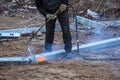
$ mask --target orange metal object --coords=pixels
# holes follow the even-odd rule
[[[39,63],[45,62],[45,57],[41,57],[37,59],[37,62],[41,62]]]

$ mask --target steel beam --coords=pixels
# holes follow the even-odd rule
[[[113,26],[118,26],[119,28],[120,24],[120,20],[115,20],[113,21],[103,21],[97,22],[104,25],[106,26],[104,27]]]
[[[0,41],[3,40],[8,40],[15,39],[19,39],[20,38],[20,34],[18,33],[0,33]]]
[[[102,27],[115,26],[120,26],[120,20],[106,21],[94,21],[80,16],[77,16],[78,21],[77,22],[82,24],[83,25],[92,27],[96,28],[97,27]]]
[[[33,32],[33,31],[37,31],[40,27],[35,27],[31,28],[24,28],[14,29],[4,30],[0,30],[0,33],[16,33],[14,32],[21,34],[29,34]],[[57,31],[61,31],[61,30],[60,26],[57,25],[55,30]],[[43,27],[40,32],[45,32],[45,30],[46,32],[45,27]]]
[[[80,23],[85,26],[94,27],[94,28],[99,27],[104,27],[105,25],[100,23],[96,21],[91,20],[80,16],[77,16],[77,22]]]
[[[85,26],[88,26],[96,28],[97,27],[105,27],[114,25],[115,26],[119,26],[120,24],[120,20],[110,21],[102,21],[100,22],[91,20],[83,17],[77,16],[77,22],[80,23]],[[0,30],[0,33],[16,33],[25,34],[29,34],[33,32],[31,31],[36,31],[41,27],[34,27],[32,28],[24,28],[16,29],[4,30]],[[61,31],[61,29],[59,25],[57,23],[56,25],[56,31]],[[75,30],[74,23],[71,23],[70,26],[71,29]],[[46,31],[44,26],[41,30],[41,32],[45,32]]]
[[[4,30],[0,30],[0,33],[12,33],[16,32],[22,34],[28,34],[33,32],[31,31],[36,31],[40,28],[39,27],[35,27],[33,28],[26,28],[14,29]]]
[[[10,65],[8,66],[19,65],[26,65],[30,63],[30,61],[31,61],[29,57],[2,57],[4,58],[0,58],[0,66],[7,66]]]
[[[36,63],[38,58],[40,58],[44,57],[46,61],[47,60],[54,59],[60,57],[63,53],[64,55],[65,50],[64,52],[64,49],[60,50],[54,51],[53,52],[45,53],[46,54],[42,53],[37,55],[25,57],[9,57],[3,58],[5,57],[1,58],[0,59],[0,64],[1,66],[6,65],[16,65],[31,64]],[[93,50],[107,48],[115,46],[120,46],[120,37],[116,37],[118,38],[109,39],[93,43],[85,44],[84,44],[80,46],[79,45],[79,49],[80,51]],[[73,51],[77,51],[77,46],[76,46],[72,48]]]
[[[37,31],[40,27],[33,27],[31,28],[24,28],[14,29],[4,30],[0,30],[0,33],[14,33],[25,34],[29,34],[33,32],[33,31]],[[61,28],[59,24],[56,24],[55,32],[56,31],[61,31]],[[71,23],[70,28],[74,30],[75,30],[74,25],[74,23]],[[42,32],[46,32],[45,27],[45,26],[39,31]]]
[[[118,38],[115,38],[104,40],[98,42],[90,43],[79,46],[80,51],[83,50],[83,51],[86,50],[95,50],[100,49],[107,48],[115,46],[120,46],[120,37],[116,37]],[[73,47],[73,50],[76,50],[77,48],[78,47]]]

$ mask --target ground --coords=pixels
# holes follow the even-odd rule
[[[36,64],[36,65],[17,66],[0,67],[0,80],[119,80],[120,78],[120,62],[118,61],[94,61],[84,60],[80,58],[75,58],[71,60],[49,61],[45,63]],[[0,42],[0,55],[1,57],[10,56],[23,56],[28,55],[27,52],[27,44],[26,46],[27,39],[26,41],[27,37],[26,36],[22,36],[20,40],[10,41]],[[18,19],[11,17],[1,16],[0,27],[1,29],[16,28],[16,20],[19,22],[24,20],[22,19]],[[86,31],[80,31],[81,34],[80,35],[81,43],[79,44],[83,44],[92,41],[92,38],[90,38],[90,33],[93,34],[93,33]],[[55,38],[55,46],[61,45],[59,46],[62,46],[56,49],[63,48],[63,47],[64,46],[59,44],[63,44],[62,39],[61,32],[56,32],[56,35],[54,36],[61,36]],[[114,49],[110,50],[110,49],[97,52],[97,53],[101,53],[101,54],[106,52],[107,53],[113,52],[113,54],[116,50],[119,54],[119,47],[115,47]],[[113,30],[117,31],[115,32],[110,36],[109,34],[107,37],[104,38],[111,37],[116,36],[116,37],[120,35],[118,34],[119,30],[115,28],[109,28],[110,31]],[[43,44],[41,44],[40,53],[43,49]],[[73,40],[74,40],[75,40],[73,31],[71,32],[72,34]],[[44,39],[45,34],[43,32],[43,41]],[[73,41],[73,43],[75,46],[75,42]],[[20,26],[18,27],[22,27],[24,26]],[[9,25],[10,27],[7,26]]]
[[[21,66],[23,65],[13,66],[1,66],[0,69],[0,80],[120,80],[120,62],[119,60],[111,61],[104,61],[106,60],[100,61],[91,61],[83,59],[80,57],[75,57],[71,59],[56,60],[52,61],[48,61],[43,63],[31,65],[27,65]],[[92,29],[87,29],[79,30],[79,33],[80,45],[97,41],[111,38],[118,37],[120,36],[120,27],[110,26],[105,28],[100,29],[100,33],[97,33],[96,30]],[[27,48],[28,46],[26,45],[29,38],[29,36],[27,35],[21,35],[23,36],[19,39],[21,40],[6,41],[0,42],[0,57],[20,56],[28,56]],[[6,29],[23,28],[25,27],[40,26],[40,24],[44,21],[40,21],[36,19],[30,21],[30,19],[35,16],[35,15],[31,17],[30,18],[29,20],[27,16],[27,19],[26,17],[22,18],[14,15],[10,17],[2,14],[0,16],[0,30]],[[105,49],[92,51],[81,52],[79,53],[85,56],[99,56],[106,57],[120,58],[120,46],[118,46],[114,47]],[[62,36],[61,32],[56,32],[55,35],[55,37],[53,49],[55,50],[62,49],[64,46],[62,40]],[[42,44],[36,45],[38,46],[35,51],[40,53],[44,50],[43,47],[45,37],[45,33],[42,33],[41,39],[40,42]],[[71,32],[73,41],[72,42],[74,47],[76,44],[75,37],[75,33],[73,30]]]
[[[72,60],[68,61],[60,61],[52,63],[46,63],[34,65],[24,66],[18,66],[4,67],[0,67],[0,72],[1,70],[0,76],[0,80],[119,80],[120,78],[120,63],[118,62],[109,62],[91,61],[75,60]]]

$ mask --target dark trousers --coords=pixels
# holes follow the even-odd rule
[[[58,16],[58,20],[62,29],[63,39],[65,46],[64,48],[66,52],[71,52],[72,45],[71,40],[72,40],[70,32],[69,24],[69,20],[68,11],[65,11],[57,15]],[[47,22],[46,21],[46,30],[45,45],[45,51],[52,51],[52,47],[54,39],[54,32],[55,28],[56,18],[55,20],[51,20]],[[45,20],[47,21],[47,19]]]

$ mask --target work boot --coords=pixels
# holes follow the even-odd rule
[[[52,50],[45,50],[41,53],[47,53],[52,52]]]
[[[66,52],[62,55],[61,59],[72,59],[74,57],[72,55],[74,54],[71,52]]]
[[[73,51],[69,52],[65,52],[62,56],[61,59],[70,59],[81,58],[81,55],[79,53],[75,52],[71,52]]]

